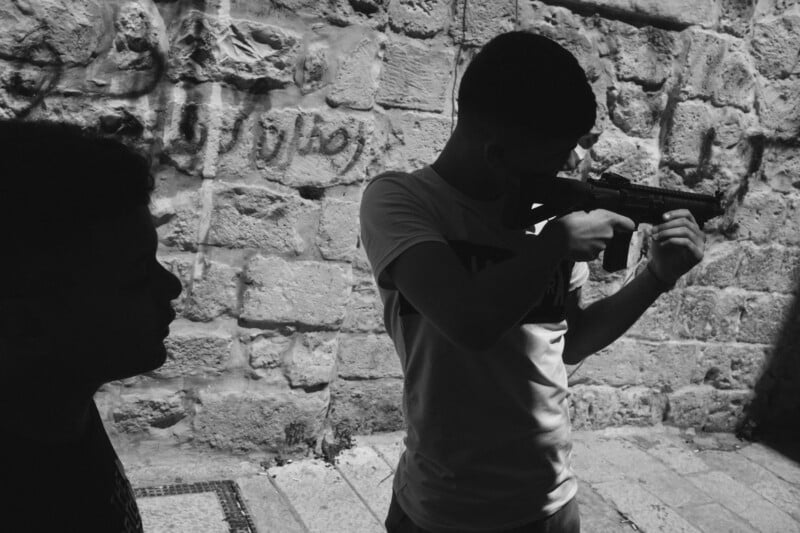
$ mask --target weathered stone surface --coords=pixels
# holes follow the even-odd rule
[[[328,2],[311,2],[319,5],[327,19],[332,24],[338,26],[364,26],[380,30],[385,28],[387,20],[387,16],[385,6],[388,0],[335,0]],[[287,0],[281,0],[282,3]]]
[[[109,56],[109,60],[120,70],[146,71],[161,68],[155,55],[157,53],[165,57],[168,47],[165,25],[154,3],[150,0],[138,0],[122,3],[114,21],[115,36]]]
[[[747,296],[743,303],[742,309],[741,323],[737,337],[738,341],[756,343],[773,343],[777,341],[777,336],[790,317],[788,312],[795,296],[764,293],[755,293]]]
[[[201,175],[205,168],[207,157],[208,143],[213,142],[218,132],[214,126],[220,113],[213,99],[214,88],[212,84],[192,85],[188,83],[174,86],[171,91],[170,100],[166,110],[169,121],[164,125],[163,146],[160,156],[161,160],[188,174]]]
[[[210,225],[205,242],[211,245],[232,248],[255,248],[262,252],[299,255],[305,251],[308,245],[302,234],[302,230],[307,227],[312,227],[316,220],[319,208],[315,202],[303,199],[298,195],[285,194],[266,187],[260,187],[228,184],[222,183],[215,187],[214,191]]]
[[[672,342],[668,343],[651,343],[622,338],[586,360],[579,370],[570,379],[570,384],[609,385],[614,387],[629,386],[645,386],[662,390],[674,390],[690,384],[695,373],[694,369],[701,356],[701,345],[697,343]]]
[[[709,344],[702,347],[701,355],[694,370],[692,382],[697,383],[707,383],[719,389],[753,389],[761,373],[765,362],[769,357],[770,349],[767,345],[745,344],[730,344]]]
[[[647,185],[654,185],[658,168],[658,148],[655,140],[648,140],[631,138],[614,129],[610,129],[602,133],[589,152],[590,159],[589,164],[590,170],[597,173],[608,171],[619,173],[629,178],[634,182]]]
[[[303,93],[310,93],[319,89],[327,83],[329,75],[330,47],[326,44],[322,42],[314,42],[309,44],[305,54],[299,84]]]
[[[387,334],[348,335],[342,334],[339,345],[337,356],[339,362],[338,375],[340,379],[371,379],[388,377],[403,378],[399,360],[393,343]]]
[[[560,0],[559,3],[568,6],[573,6],[585,9],[592,8],[611,14],[619,14],[649,21],[655,26],[663,24],[682,26],[699,25],[705,27],[712,27],[716,24],[719,13],[719,6],[712,0],[678,0],[670,2],[664,2],[657,0]]]
[[[335,427],[346,428],[354,433],[363,434],[369,434],[376,432],[394,431],[406,428],[402,412],[402,402],[403,380],[394,378],[382,378],[384,379],[350,381],[338,378],[331,386],[331,410],[328,418]]]
[[[443,48],[420,43],[416,41],[404,39],[398,39],[388,42],[376,102],[384,106],[438,112],[443,112],[449,85],[453,59],[452,52]]]
[[[383,321],[383,305],[374,282],[370,281],[356,285],[351,293],[341,330],[347,332],[371,332],[382,333],[386,330]]]
[[[155,221],[160,242],[165,245],[187,251],[197,251],[201,206],[200,194],[196,191],[183,191],[170,198],[160,198],[154,199],[151,213]]]
[[[679,167],[684,166],[696,166],[700,164],[704,149],[709,150],[710,140],[709,136],[717,118],[717,113],[711,106],[703,102],[695,101],[679,102],[673,111],[666,137],[666,141],[662,157],[662,162]]]
[[[794,147],[788,147],[780,145],[769,145],[765,147],[763,155],[763,176],[774,190],[783,193],[793,192],[795,190],[800,190],[800,151]]]
[[[171,301],[171,305],[178,317],[182,315],[185,305],[185,301],[191,286],[191,276],[193,271],[194,259],[194,255],[162,252],[157,253],[157,260],[169,271],[178,278],[182,286],[181,294],[176,299]]]
[[[223,314],[227,314],[235,316],[238,314],[238,292],[240,269],[226,264],[205,259],[203,265],[201,277],[192,279],[190,292],[187,296],[183,315],[191,320],[207,322]]]
[[[800,130],[800,79],[790,78],[779,80],[768,80],[764,82],[759,100],[759,113],[762,125],[771,137],[786,139],[794,138]]]
[[[753,35],[749,41],[750,51],[754,59],[758,71],[767,78],[784,78],[792,74],[797,74],[800,70],[798,66],[797,57],[800,52],[800,6],[796,6],[778,15],[771,15],[756,20],[753,25]]]
[[[650,90],[662,87],[670,74],[672,67],[672,62],[677,49],[677,39],[674,33],[662,29],[646,26],[639,28],[617,21],[602,21],[600,27],[604,34],[604,45],[607,50],[607,54],[612,56],[615,65],[618,79],[624,81],[632,81]]]
[[[354,183],[364,179],[368,163],[377,153],[383,144],[373,119],[358,115],[326,110],[299,110],[295,108],[273,109],[261,116],[254,148],[255,165],[266,172],[266,177],[294,187],[307,186],[325,186]]]
[[[288,262],[277,257],[256,255],[249,262],[245,270],[244,279],[246,285],[243,298],[242,320],[249,323],[294,323],[310,326],[333,328],[339,326],[344,317],[345,305],[351,289],[351,270],[349,266],[311,261]]]
[[[739,37],[744,37],[748,35],[752,26],[752,22],[757,2],[752,2],[748,0],[722,0],[720,3],[721,10],[719,23],[721,30]]]
[[[781,195],[777,195],[764,187],[751,187],[741,202],[735,205],[734,217],[735,227],[735,237],[752,241],[759,244],[773,242],[782,231],[786,223],[792,221],[786,217],[789,212],[787,202]]]
[[[638,137],[652,137],[657,131],[656,127],[667,102],[667,95],[662,92],[646,92],[641,86],[634,83],[622,82],[618,88],[611,88],[608,93],[608,106],[612,121],[626,134]]]
[[[333,332],[310,332],[296,336],[285,361],[285,373],[289,381],[290,386],[294,388],[316,388],[329,383],[334,379],[336,371],[336,358],[338,343],[337,333]]]
[[[121,403],[112,408],[111,415],[115,428],[119,431],[125,433],[141,433],[146,432],[151,428],[163,429],[174,425],[190,414],[183,402],[183,394],[169,389],[147,389],[121,395]]]
[[[4,2],[0,9],[0,26],[3,30],[0,40],[0,52],[4,55],[47,62],[53,64],[84,65],[91,61],[102,47],[104,37],[110,32],[110,9],[102,2],[95,0],[44,0],[35,3],[27,2]]]
[[[384,169],[398,168],[410,171],[416,169],[433,162],[444,147],[450,135],[451,123],[450,118],[439,115],[422,113],[400,112],[389,112],[387,116],[389,126],[392,149],[384,163]]]
[[[316,242],[322,256],[326,259],[336,261],[352,261],[359,241],[359,228],[358,217],[360,204],[356,203],[331,199],[325,199],[322,204],[322,210]]]
[[[492,2],[476,2],[468,4],[466,14],[466,34],[462,44],[470,46],[481,46],[497,35],[513,30],[516,16],[515,0],[496,0]],[[450,35],[457,42],[462,42],[462,20],[464,20],[463,3],[455,3],[453,7],[453,21],[450,25]],[[525,10],[525,3],[520,2],[519,7]]]
[[[687,281],[692,284],[707,285],[719,287],[735,286],[750,290],[789,293],[794,291],[800,278],[800,251],[780,245],[759,246],[746,242],[721,242],[707,247],[705,257],[699,268],[690,272]]]
[[[211,329],[197,324],[181,321],[175,321],[171,326],[171,333],[164,342],[168,356],[164,365],[152,373],[156,376],[163,378],[173,378],[194,375],[212,376],[221,374],[230,363],[233,346],[233,337],[230,332],[220,328]]]
[[[286,452],[306,450],[308,445],[321,432],[330,397],[328,390],[312,393],[278,390],[266,391],[251,387],[244,390],[200,390],[193,422],[194,435],[197,441],[221,450],[242,452],[265,451],[277,451]]]
[[[334,107],[343,106],[351,109],[368,110],[373,107],[377,86],[379,66],[378,55],[380,48],[380,42],[373,38],[364,38],[356,44],[355,48],[347,51],[346,55],[342,58],[335,79],[326,99],[327,103]]]
[[[680,97],[686,99],[706,99],[718,106],[731,105],[748,112],[752,107],[755,93],[755,71],[750,60],[738,45],[738,41],[731,37],[705,30],[689,30],[684,35],[687,50],[680,76]]]
[[[224,81],[242,89],[260,92],[293,84],[294,65],[300,53],[301,36],[294,31],[269,24],[240,20],[230,20],[192,10],[184,16],[172,38],[168,74],[172,80],[184,79],[201,82],[212,81]]]
[[[666,420],[669,423],[684,427],[688,426],[701,428],[705,431],[733,431],[741,417],[744,406],[752,396],[752,391],[727,391],[719,390],[709,385],[691,385],[668,395],[669,401],[669,409]]]
[[[260,336],[254,339],[249,345],[249,357],[250,365],[255,369],[274,369],[282,366],[290,349],[294,342],[292,338],[276,334]]]
[[[796,246],[800,245],[800,195],[794,194],[787,198],[786,219],[784,223],[779,229],[776,235],[777,241],[790,246]]]
[[[430,38],[443,31],[448,22],[451,8],[450,3],[446,0],[390,0],[388,7],[388,21],[391,28],[395,31],[416,38]]]
[[[666,399],[664,395],[654,390],[642,387],[618,388],[603,386],[578,385],[572,388],[572,393],[570,397],[570,418],[574,429],[596,429],[610,426],[623,425],[650,425],[660,422],[666,403]]]

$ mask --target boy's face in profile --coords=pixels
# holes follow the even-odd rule
[[[43,325],[55,335],[55,345],[68,351],[66,356],[79,358],[89,356],[92,360],[101,362],[97,374],[102,382],[128,377],[160,367],[167,357],[163,342],[168,333],[168,324],[176,317],[170,302],[181,294],[181,282],[156,260],[157,235],[147,206],[141,206],[89,228],[89,241],[74,265],[63,265],[73,279],[52,297],[54,302]]]

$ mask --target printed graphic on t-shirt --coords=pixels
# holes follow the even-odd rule
[[[550,281],[541,301],[521,320],[519,324],[548,323],[556,323],[566,319],[566,300],[572,271],[574,263],[570,261],[564,261],[559,265]],[[514,254],[512,250],[489,245],[472,243],[467,241],[453,240],[447,240],[449,244],[462,264],[471,274],[475,274],[488,267],[495,265],[512,258]],[[400,316],[419,313],[401,294],[400,299]]]

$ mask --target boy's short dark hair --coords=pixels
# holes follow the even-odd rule
[[[472,60],[462,77],[458,97],[458,116],[469,124],[492,122],[498,126],[522,131],[538,138],[578,138],[590,132],[596,118],[596,103],[594,94],[584,71],[574,56],[559,44],[545,37],[524,31],[515,31],[497,36],[487,43]]]
[[[148,159],[114,139],[97,136],[74,125],[46,122],[12,120],[0,122],[0,223],[4,236],[4,244],[17,251],[30,248],[44,249],[59,244],[58,237],[71,232],[78,232],[81,226],[111,218],[115,215],[149,203],[154,184]]]

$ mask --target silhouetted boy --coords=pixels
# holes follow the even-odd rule
[[[616,230],[634,230],[632,220],[604,210],[574,213],[548,223],[538,235],[515,226],[522,180],[550,180],[564,165],[580,138],[589,132],[595,121],[595,98],[582,68],[571,54],[553,41],[529,33],[513,32],[493,38],[472,60],[460,83],[457,127],[435,162],[411,173],[388,172],[375,177],[364,191],[360,215],[362,240],[384,303],[385,325],[400,357],[404,376],[404,411],[407,422],[406,450],[397,466],[392,504],[385,523],[389,532],[579,532],[580,522],[575,498],[577,483],[568,463],[571,448],[566,363],[574,364],[620,337],[663,291],[703,258],[704,236],[688,211],[675,211],[654,229],[651,257],[647,269],[614,295],[581,309],[580,288],[589,275],[586,261],[596,257]]]
[[[0,127],[0,252],[0,405],[2,412],[0,479],[5,486],[0,527],[9,531],[88,532],[141,532],[141,522],[132,490],[102,425],[92,396],[100,385],[161,367],[166,357],[163,341],[175,314],[169,302],[181,293],[181,283],[156,261],[157,236],[148,208],[153,182],[147,161],[116,141],[87,136],[76,127],[43,123],[1,122]]]

